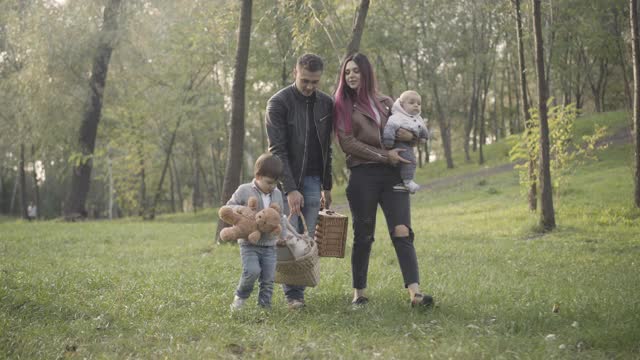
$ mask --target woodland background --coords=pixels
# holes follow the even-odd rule
[[[71,179],[88,162],[92,167],[86,201],[78,208],[96,218],[132,216],[151,218],[157,213],[189,212],[219,205],[224,200],[223,187],[230,135],[239,13],[242,1],[159,0],[97,1],[67,0],[3,0],[0,4],[0,214],[25,217],[28,202],[37,204],[40,218],[62,217],[78,188]],[[446,160],[450,169],[456,166],[449,150],[465,149],[465,162],[484,163],[483,145],[502,141],[506,136],[525,131],[519,72],[515,1],[463,0],[417,0],[370,3],[360,49],[373,61],[381,92],[394,97],[406,89],[417,89],[423,97],[423,113],[435,138],[419,151],[421,166],[428,166],[428,162]],[[263,119],[267,99],[280,88],[291,83],[296,57],[305,52],[321,54],[326,63],[321,89],[332,94],[339,63],[348,45],[360,2],[323,0],[266,0],[253,2],[245,86],[243,153],[229,160],[242,166],[241,182],[250,179],[253,160],[267,148]],[[553,104],[574,104],[579,114],[631,108],[633,79],[628,2],[619,0],[542,0],[541,22],[547,85]],[[105,83],[94,151],[88,155],[78,144],[99,71],[94,64],[107,43],[113,48],[103,73]],[[522,42],[529,107],[535,107],[535,56],[531,2],[520,3],[523,29]],[[334,182],[341,184],[348,177],[341,151],[335,145]],[[117,12],[109,12],[117,2]]]

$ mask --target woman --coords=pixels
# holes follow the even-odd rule
[[[405,285],[408,290],[412,306],[431,306],[434,298],[420,292],[418,263],[413,243],[414,235],[410,225],[410,207],[409,194],[403,185],[396,165],[400,162],[409,162],[399,155],[402,149],[386,150],[381,143],[382,131],[386,123],[393,103],[391,99],[378,93],[371,64],[365,55],[357,53],[346,57],[341,66],[340,75],[335,95],[334,123],[341,147],[345,153],[347,164],[351,172],[346,192],[353,219],[354,241],[352,256],[352,271],[354,294],[352,304],[357,307],[369,303],[366,294],[368,265],[374,236],[377,206],[381,205],[399,262]],[[412,136],[410,132],[398,132],[398,139],[402,141],[411,141]]]

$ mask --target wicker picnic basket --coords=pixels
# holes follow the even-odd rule
[[[276,271],[275,282],[283,284],[314,287],[318,284],[320,276],[318,249],[316,242],[309,236],[307,226],[303,216],[301,217],[303,221],[304,229],[303,235],[299,233],[288,221],[286,225],[287,237],[286,247],[292,247],[297,242],[304,242],[308,251],[303,255],[285,260],[278,259],[276,266]],[[291,248],[291,254],[296,252]]]
[[[348,227],[348,217],[332,210],[324,209],[320,211],[315,232],[315,237],[318,247],[319,257],[334,257],[343,258],[345,254],[345,249]]]

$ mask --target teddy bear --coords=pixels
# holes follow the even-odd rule
[[[280,223],[281,210],[279,205],[275,203],[271,203],[270,206],[258,212],[255,216],[256,221],[258,230],[262,233],[269,233],[275,235],[279,235],[282,231],[282,227]]]
[[[219,218],[228,224],[232,225],[221,230],[220,235],[220,239],[223,241],[230,241],[242,238],[246,239],[253,244],[257,243],[261,236],[260,232],[257,225],[255,216],[257,207],[257,197],[250,197],[247,202],[247,206],[232,206],[226,205],[221,207],[218,212]]]
[[[256,244],[261,237],[262,233],[280,234],[282,230],[280,223],[280,208],[278,204],[273,203],[268,207],[256,213],[257,205],[257,197],[248,197],[247,206],[222,206],[219,211],[219,215],[220,219],[233,226],[222,229],[220,233],[220,239],[223,241],[230,241],[242,238],[247,239],[251,244]]]

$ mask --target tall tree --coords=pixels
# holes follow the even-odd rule
[[[26,179],[25,168],[26,164],[25,159],[25,147],[24,143],[20,143],[20,150],[19,169],[18,167],[19,175],[20,188],[21,208],[21,215],[24,219],[28,219],[27,204],[28,203],[27,198]]]
[[[120,12],[121,0],[110,0],[104,10],[104,22],[100,34],[97,50],[93,59],[92,71],[89,81],[89,92],[88,99],[85,105],[79,136],[80,151],[82,155],[74,166],[72,176],[71,187],[65,210],[67,216],[74,214],[86,214],[85,204],[91,181],[92,163],[92,157],[94,153],[98,126],[101,117],[103,97],[109,65],[118,29],[118,17]]]
[[[38,217],[40,217],[41,204],[40,197],[38,173],[36,165],[37,161],[35,153],[35,145],[32,144],[31,151],[31,157],[33,164],[33,169],[32,176],[33,180],[34,196],[34,204],[37,210],[36,215]]]
[[[640,35],[638,21],[638,9],[637,0],[630,0],[630,23],[632,39],[632,43],[633,75],[634,79],[633,86],[633,120],[635,131],[635,188],[634,199],[636,207],[640,208],[640,52]]]
[[[524,53],[523,34],[523,29],[520,2],[520,0],[513,0],[516,22],[517,45],[518,51],[518,65],[520,77],[520,87],[519,85],[521,103],[522,117],[528,132],[531,132],[531,119],[529,110],[528,87],[526,75],[526,66]],[[535,173],[536,168],[534,158],[535,160],[535,154],[529,154],[528,170],[530,186],[528,192],[529,209],[534,212],[537,208],[537,181]]]
[[[245,130],[245,88],[250,42],[252,11],[252,0],[242,0],[238,30],[238,37],[237,48],[234,66],[235,70],[232,88],[231,121],[228,149],[221,203],[224,204],[228,201],[239,184],[243,160],[244,136]],[[216,240],[225,225],[223,221],[219,219],[216,234]]]
[[[630,83],[629,82],[627,73],[628,69],[626,62],[626,47],[624,40],[623,21],[621,21],[617,7],[613,4],[611,7],[611,11],[613,15],[612,29],[614,33],[617,55],[624,84],[625,100],[627,108],[631,110],[633,102]]]
[[[364,32],[365,20],[368,12],[370,1],[368,0],[361,0],[356,13],[356,17],[354,22],[354,26],[352,30],[352,36],[350,41],[347,47],[347,55],[357,52],[359,50],[363,32]]]
[[[533,22],[535,45],[535,55],[537,75],[538,100],[538,104],[540,127],[540,153],[539,176],[541,188],[541,211],[540,224],[546,232],[555,228],[556,224],[553,203],[552,187],[550,169],[550,151],[549,128],[547,116],[547,104],[548,92],[545,74],[543,45],[541,23],[541,14],[540,7],[541,0],[532,0],[533,12]]]

